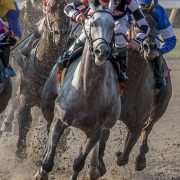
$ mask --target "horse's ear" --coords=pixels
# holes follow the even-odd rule
[[[114,0],[110,0],[109,3],[108,7],[112,12],[114,9]]]

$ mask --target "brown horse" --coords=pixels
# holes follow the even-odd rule
[[[124,165],[128,163],[130,153],[132,149],[141,135],[142,135],[142,143],[140,147],[140,152],[136,160],[136,170],[143,170],[146,166],[146,154],[149,150],[148,145],[148,137],[154,125],[162,116],[166,110],[170,100],[172,93],[172,87],[169,72],[167,65],[165,61],[162,56],[162,68],[164,69],[166,81],[166,86],[157,94],[153,89],[154,83],[154,79],[152,70],[151,63],[144,59],[137,51],[130,49],[128,57],[128,73],[129,79],[125,93],[122,99],[122,109],[121,113],[120,120],[124,122],[128,128],[128,133],[127,135],[123,152],[117,152],[117,164],[120,166]],[[101,139],[100,146],[97,146],[94,150],[91,162],[91,168],[90,175],[93,177],[97,177],[101,175],[97,173],[97,167],[99,160],[99,155],[98,153],[102,148],[103,150],[110,133],[108,131],[104,134],[104,138]],[[154,47],[154,41],[156,37],[155,23],[151,16],[146,15],[148,21],[151,26],[151,32],[150,34],[151,38],[148,38],[148,44],[143,44],[145,45],[144,50],[145,57],[151,57],[151,55],[155,49],[151,48],[150,52],[146,45],[150,47]]]
[[[51,69],[59,55],[63,50],[67,35],[68,22],[62,10],[64,6],[64,1],[54,0],[50,0],[48,6],[48,12],[43,25],[43,30],[41,33],[41,37],[32,50],[30,50],[26,57],[22,56],[21,51],[26,42],[25,42],[19,46],[19,50],[16,51],[15,58],[14,62],[17,62],[17,66],[18,66],[21,73],[20,86],[20,94],[18,98],[19,104],[16,113],[16,119],[18,119],[19,129],[19,134],[17,146],[17,155],[22,158],[26,156],[26,137],[32,122],[31,111],[32,106],[40,106],[41,93],[42,89]]]

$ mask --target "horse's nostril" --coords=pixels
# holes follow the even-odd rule
[[[95,53],[97,56],[100,55],[101,52],[98,48],[97,50],[96,48]]]
[[[146,50],[146,52],[149,48],[150,47],[146,44],[144,44],[144,50]]]

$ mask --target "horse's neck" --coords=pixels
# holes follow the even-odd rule
[[[87,94],[92,94],[96,89],[96,92],[102,90],[104,81],[105,81],[106,75],[107,72],[105,71],[107,70],[106,65],[98,66],[95,63],[93,55],[92,55],[88,49],[89,48],[85,48],[82,56],[81,59],[80,63],[79,63],[74,75],[73,83],[78,89],[83,91]]]
[[[147,83],[144,83],[148,80],[150,86],[152,82],[152,72],[150,67],[146,61],[141,57],[140,57],[139,53],[132,51],[130,51],[129,55],[128,70],[128,74],[129,78],[128,85],[129,88],[128,88],[131,93],[131,94],[136,93]],[[133,92],[132,90],[133,88]]]
[[[47,32],[48,31],[45,31],[42,36],[38,44],[36,58],[37,56],[37,59],[41,65],[46,66],[50,68],[53,66],[57,59],[59,55],[59,48],[55,43],[53,40],[52,34]]]

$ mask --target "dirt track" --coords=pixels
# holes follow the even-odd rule
[[[111,135],[106,152],[105,160],[107,167],[108,172],[101,180],[180,180],[180,107],[180,60],[169,60],[168,63],[172,70],[173,92],[173,97],[166,113],[160,121],[156,124],[150,137],[150,151],[147,157],[147,168],[142,172],[135,172],[134,168],[134,164],[138,151],[138,144],[134,149],[131,155],[129,165],[122,167],[117,167],[116,162],[115,153],[119,148],[122,149],[123,145],[121,144],[124,140],[125,134],[118,129],[123,129],[121,123],[117,123],[112,132]],[[0,180],[31,180],[36,168],[35,164],[32,162],[32,158],[28,160],[21,162],[14,157],[16,137],[8,135],[4,136],[0,140],[0,160],[1,164],[0,169]],[[63,154],[61,158],[61,162],[56,162],[57,165],[50,179],[51,180],[67,180],[71,172],[71,162],[75,155],[78,151],[79,143],[78,143],[81,138],[82,134],[78,131],[74,129],[73,130],[68,137],[67,152]],[[86,179],[86,174],[88,167],[86,167],[86,171],[83,171],[80,179]],[[123,136],[123,139],[119,138]]]

